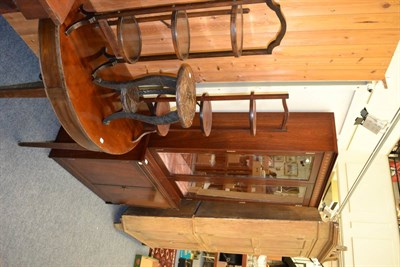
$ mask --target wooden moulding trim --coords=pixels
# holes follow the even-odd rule
[[[320,192],[318,193],[313,193],[312,198],[311,196],[310,205],[308,205],[312,207],[316,207],[318,206],[324,191],[324,189],[328,181],[328,177],[326,177],[330,174],[334,164],[337,154],[332,152],[326,152],[323,157],[323,159],[320,168],[319,173],[315,182],[314,191],[315,192]]]
[[[338,145],[337,138],[336,134],[333,134],[332,143],[333,141],[333,146],[334,146],[333,150],[335,153],[335,160],[338,154]],[[331,113],[331,117],[332,131],[334,133],[336,133],[336,126],[335,122],[334,113]]]
[[[92,142],[85,132],[80,124],[77,116],[73,111],[72,105],[67,94],[67,88],[64,75],[63,76],[61,53],[60,48],[59,27],[54,24],[50,19],[43,19],[39,21],[39,55],[41,70],[45,87],[46,94],[52,105],[54,111],[63,127],[74,140],[80,145],[88,150],[99,151],[99,149],[96,144]]]
[[[321,250],[317,258],[318,258],[321,263],[323,263],[328,260],[332,260],[330,257],[330,255],[335,252],[334,251],[337,245],[338,245],[339,237],[339,225],[336,223],[331,223],[331,225],[329,233],[329,239],[325,245]]]
[[[218,190],[208,189],[202,189],[198,188],[194,189],[189,189],[189,193],[193,193],[197,196],[211,197],[216,198],[229,198],[236,201],[265,202],[277,204],[281,203],[294,204],[301,204],[301,200],[296,196],[287,196],[283,199],[279,196],[275,195],[271,195],[260,193],[249,194],[246,192],[238,192]]]
[[[244,180],[243,177],[238,177],[230,176],[232,177],[220,176],[214,176],[194,175],[176,174],[168,178],[172,181],[176,181],[177,182],[181,181],[192,182],[203,182],[224,183],[236,183],[240,182],[247,186],[254,185],[258,185],[275,186],[282,185],[283,182],[287,186],[300,186],[313,185],[313,183],[308,180],[281,179],[271,179],[259,178],[247,177]]]
[[[148,161],[148,167],[142,168],[149,177],[153,185],[162,195],[173,208],[178,208],[180,200],[180,197],[176,193],[175,189],[170,188],[170,182],[166,180],[167,178],[159,167],[156,161],[151,152],[147,151],[146,150],[145,157]]]

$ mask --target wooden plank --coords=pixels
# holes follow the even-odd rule
[[[48,15],[41,4],[40,4],[39,0],[15,0],[18,7],[18,8],[24,16],[25,18],[29,19],[48,18]]]
[[[69,143],[49,142],[21,142],[17,145],[25,147],[48,148],[57,149],[76,150],[87,150],[76,143]]]
[[[234,58],[203,59],[187,60],[194,70],[198,82],[217,81],[258,81],[353,80],[379,80],[384,78],[385,72],[400,37],[400,2],[396,0],[357,0],[349,2],[344,0],[316,2],[311,0],[298,1],[292,0],[282,0],[280,3],[288,24],[288,30],[280,46],[275,48],[272,54],[258,59],[242,57],[238,60]],[[190,18],[191,36],[191,51],[205,51],[230,50],[229,16],[215,16],[206,18]],[[276,16],[266,9],[264,4],[245,6],[250,8],[250,13],[245,15],[244,44],[245,48],[254,48],[265,47],[266,43],[275,35],[278,26]],[[174,53],[170,30],[159,22],[141,23],[143,43],[142,55]],[[135,76],[153,72],[158,73],[175,73],[182,62],[177,60],[141,62],[128,67],[131,74]],[[144,6],[165,5],[165,1],[157,0],[137,1],[131,0],[127,1],[85,0],[85,7],[98,9],[102,11]],[[5,14],[6,18],[34,51],[38,51],[36,32],[37,32],[36,22],[23,22],[12,14]],[[175,3],[198,2],[201,0],[175,0]]]
[[[399,13],[386,13],[350,14],[339,15],[323,16],[317,16],[291,17],[291,21],[288,24],[288,31],[301,31],[328,30],[349,29],[366,30],[371,29],[394,28],[398,27]]]
[[[14,13],[4,14],[3,16],[7,21],[14,29],[20,36],[35,54],[37,56],[39,56],[39,52],[38,29],[38,20],[27,20],[19,11],[18,13]]]
[[[274,49],[273,54],[276,57],[285,57],[289,58],[306,57],[308,58],[313,57],[334,57],[345,58],[350,57],[359,58],[363,57],[374,58],[391,58],[393,55],[393,49],[395,46],[394,42],[391,44],[367,44],[369,45],[361,44],[333,45],[318,45],[296,46],[281,46]]]
[[[371,44],[375,45],[380,44],[397,44],[400,34],[400,29],[396,28],[383,28],[381,29],[357,30],[337,30],[323,31],[325,30],[317,31],[305,31],[291,32],[286,35],[282,42],[282,47],[289,46],[325,45],[361,45],[363,44],[367,46]]]
[[[59,25],[63,23],[71,8],[75,1],[76,0],[66,0],[62,1],[54,0],[15,0],[18,10],[23,14],[26,19],[31,20],[38,19],[51,18],[55,24]]]
[[[229,219],[219,218],[194,218],[194,228],[196,233],[200,234],[209,234],[211,233],[222,238],[227,237],[247,238],[250,237],[264,238],[266,239],[275,238],[279,235],[281,239],[291,239],[304,238],[309,236],[314,237],[317,232],[318,222],[304,221],[270,220]],[[291,231],[282,231],[282,229],[291,229]]]
[[[400,5],[399,1],[395,0],[381,0],[369,1],[363,0],[347,1],[343,0],[333,1],[321,1],[317,3],[314,1],[307,0],[303,1],[288,0],[284,0],[279,2],[280,3],[284,12],[285,16],[301,16],[324,15],[347,14],[355,14],[378,13],[394,13],[400,11]]]
[[[334,14],[350,14],[366,12],[393,12],[393,10],[398,10],[399,6],[399,2],[395,0],[356,0],[351,2],[343,0],[318,2],[317,5],[315,1],[309,0],[301,1],[301,2],[294,0],[282,0],[279,1],[286,16],[292,16],[296,15],[300,16],[309,15]],[[155,6],[165,4],[165,1],[157,0],[144,0],[140,1],[128,0],[129,1],[119,0],[108,1],[102,0],[92,0],[87,4],[98,11],[118,10],[122,9]],[[176,3],[201,2],[201,0],[175,0],[167,2],[171,3]]]
[[[390,44],[394,47],[400,37],[400,29],[391,28],[391,29],[348,30],[334,30],[326,31],[322,30],[314,31],[304,31],[288,32],[284,38],[280,47],[274,48],[277,50],[289,46],[295,46],[299,48],[306,46],[318,46],[361,45],[370,46],[368,45]],[[230,49],[229,37],[225,36],[198,36],[191,34],[191,51],[200,51]],[[173,51],[169,34],[160,38],[149,39],[143,37],[143,46],[142,55],[165,53]],[[244,43],[244,48],[258,48],[266,46],[265,41],[270,39],[274,33],[269,33],[269,37],[263,34],[263,38],[259,37],[245,38]],[[276,53],[274,49],[273,54]],[[376,46],[375,48],[379,50]]]
[[[76,0],[65,0],[61,1],[57,0],[39,0],[39,1],[43,8],[51,19],[52,19],[54,23],[58,25],[62,24],[67,16],[73,5],[75,1]]]
[[[152,209],[135,207],[131,207],[124,212],[124,215],[135,216],[146,216],[169,217],[180,217],[191,218],[195,212],[199,204],[199,202],[193,201],[182,200],[179,206],[179,210],[177,209]]]
[[[190,63],[194,71],[197,83],[206,82],[237,81],[289,81],[326,80],[379,80],[383,79],[386,71],[386,66],[377,67],[372,65],[358,68],[354,65],[344,67],[339,64],[328,66],[320,64],[313,67],[307,67],[305,62],[303,65],[282,65],[276,64],[272,65],[253,66],[250,62],[247,69],[232,68],[229,72],[225,71],[218,71],[219,65],[224,64],[224,59],[218,59],[218,64],[215,64],[212,68],[208,69],[204,67],[202,62],[196,63]],[[153,64],[129,67],[130,72],[137,77],[146,73],[175,73],[180,62],[175,62],[165,68],[158,66],[154,66]],[[386,57],[385,61],[391,59]],[[154,69],[158,67],[158,72]]]
[[[44,88],[35,88],[31,89],[1,89],[0,92],[0,98],[41,98],[46,97],[46,96]]]
[[[274,57],[279,51],[285,51],[287,47],[291,47],[292,53],[296,53],[298,48],[300,54],[303,51],[311,48],[322,57],[325,55],[320,51],[328,51],[324,46],[334,47],[331,51],[339,54],[344,57],[347,51],[351,51],[351,48],[355,46],[364,47],[369,51],[361,56],[371,56],[376,57],[384,52],[388,56],[392,56],[397,43],[400,37],[400,31],[396,29],[382,29],[380,30],[342,30],[303,32],[288,32],[282,42],[282,45],[275,48],[270,57]],[[197,36],[191,35],[191,52],[227,50],[231,50],[229,37],[225,36]],[[167,53],[173,53],[172,41],[169,35],[160,39],[143,39],[142,55],[160,54]],[[245,37],[244,48],[258,48],[266,46],[265,41],[270,40],[273,34],[272,32],[268,38],[249,38]],[[344,55],[338,53],[338,51],[344,53]]]
[[[101,0],[90,0],[92,1],[87,1],[88,6],[99,12],[101,12],[111,10],[118,10],[131,8],[150,7],[150,6],[165,5],[165,1],[159,0],[143,0],[139,1],[135,0],[115,0],[111,1]],[[196,2],[201,2],[205,0],[171,0],[173,1],[168,1],[168,3],[173,4],[183,3]]]
[[[18,84],[2,86],[0,86],[0,98],[27,98],[46,97],[43,81],[38,81],[37,82]]]
[[[392,13],[379,13],[357,14],[343,14],[308,16],[296,16],[287,18],[287,29],[289,32],[296,31],[337,30],[358,29],[356,30],[366,29],[364,30],[372,29],[397,28],[399,15],[396,11]],[[279,28],[279,21],[272,12],[252,9],[248,6],[251,10],[249,14],[244,15],[244,34],[248,33],[253,34],[263,32],[276,32]],[[211,32],[216,36],[222,33],[229,35],[229,24],[230,20],[229,16],[211,16],[213,17],[191,18],[189,22],[192,35],[204,33],[208,36]],[[141,23],[143,28],[142,33],[145,35],[158,34],[163,25],[158,22],[154,23]],[[154,24],[150,27],[145,27],[150,24]]]
[[[389,62],[391,57],[383,58],[373,58],[361,56],[361,57],[328,57],[322,58],[308,56],[292,58],[286,57],[277,57],[273,58],[268,56],[251,56],[238,58],[222,58],[216,63],[211,60],[205,62],[202,60],[192,60],[191,65],[195,72],[205,73],[210,72],[224,73],[234,71],[247,71],[250,69],[253,71],[265,71],[289,68],[296,70],[319,69],[352,69],[356,68],[360,70],[363,69],[385,69]],[[147,64],[140,64],[137,66],[131,65],[137,70],[141,69],[142,70],[146,69],[149,73],[153,72],[157,72],[161,69],[163,72],[167,72],[179,66],[179,63],[174,65],[174,62],[160,62],[159,66],[155,66]]]
[[[122,215],[122,221],[124,225],[124,229],[127,231],[145,232],[150,231],[154,231],[154,229],[158,229],[157,231],[161,233],[166,232],[166,233],[170,232],[174,232],[178,234],[181,233],[193,233],[193,227],[191,219],[181,218],[168,217],[146,216],[147,217],[142,216],[138,216]]]
[[[196,217],[206,217],[213,218],[217,217],[224,218],[234,218],[263,219],[294,220],[299,220],[320,221],[321,219],[317,209],[308,207],[289,206],[281,205],[266,205],[262,203],[243,203],[241,204],[226,202],[203,201],[196,213]]]
[[[333,80],[337,81],[348,80],[350,81],[355,80],[383,80],[386,70],[382,69],[374,69],[370,71],[360,70],[354,69],[351,71],[339,69],[333,70],[326,70],[314,69],[304,70],[300,72],[293,69],[280,69],[282,70],[268,71],[260,71],[256,72],[252,71],[238,71],[231,73],[225,73],[223,74],[214,72],[206,73],[201,73],[198,77],[197,81],[200,82],[241,81],[309,81]]]

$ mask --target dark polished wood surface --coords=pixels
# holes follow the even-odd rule
[[[46,95],[43,83],[40,81],[37,82],[20,84],[5,86],[0,86],[0,98],[44,98],[47,96]]]
[[[125,154],[137,145],[131,141],[141,133],[142,124],[131,120],[116,120],[107,125],[103,125],[102,121],[106,116],[120,110],[120,106],[118,94],[111,90],[95,86],[91,80],[92,69],[104,60],[98,53],[106,43],[100,31],[93,27],[84,27],[68,36],[64,34],[65,26],[77,19],[72,11],[72,16],[68,17],[63,25],[57,26],[49,19],[41,20],[39,25],[40,47],[40,58],[43,78],[47,95],[62,126],[77,143],[88,150],[105,152],[111,154]],[[120,66],[118,74],[125,75],[124,68]],[[118,75],[111,70],[107,73],[118,78]]]
[[[55,24],[59,25],[63,23],[75,1],[76,0],[65,0],[61,1],[57,0],[2,0],[0,4],[0,14],[6,13],[21,12],[26,19],[38,19],[51,18]]]
[[[19,10],[17,6],[16,5],[15,1],[11,0],[4,0],[0,2],[0,14],[10,13],[14,12],[18,12]]]
[[[77,145],[65,131],[62,127],[53,145],[49,157],[53,159],[82,183],[107,203],[132,205],[137,206],[164,208],[177,207],[180,199],[174,192],[171,192],[170,186],[164,187],[158,178],[159,174],[157,168],[153,168],[151,163],[146,164],[145,152],[148,140],[148,136],[142,138],[134,149],[129,152],[122,155],[113,155],[105,153],[89,151],[87,150],[65,149],[68,144],[71,146]]]

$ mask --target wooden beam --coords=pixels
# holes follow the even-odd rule
[[[51,18],[56,25],[62,24],[74,4],[75,0],[65,0],[61,1],[57,0],[3,0],[1,1],[6,3],[0,3],[0,14],[3,13],[1,7],[3,6],[7,7],[13,12],[19,11],[23,14],[25,18],[29,20],[34,19],[38,19]],[[10,12],[3,12],[8,13]]]
[[[26,19],[33,19],[48,18],[48,15],[41,4],[39,0],[15,0],[17,5],[19,9]]]
[[[43,83],[41,81],[37,82],[29,83],[13,85],[0,87],[0,98],[41,98],[46,97],[46,93],[45,92]]]
[[[65,150],[75,150],[82,151],[80,150],[87,151],[87,149],[83,148],[83,147],[76,143],[71,143],[51,142],[21,142],[17,145],[24,147],[44,148],[58,149]]]

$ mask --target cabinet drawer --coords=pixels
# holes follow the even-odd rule
[[[129,186],[146,187],[153,188],[152,184],[142,170],[135,161],[116,160],[82,159],[63,158],[60,163],[69,167],[74,170],[75,173],[96,185],[118,185]]]
[[[123,204],[135,206],[140,206],[162,208],[169,208],[170,206],[163,196],[159,193],[156,189],[148,187],[130,187],[110,185],[97,185],[95,186],[105,197],[104,201],[116,204]]]

